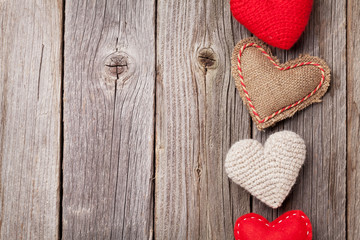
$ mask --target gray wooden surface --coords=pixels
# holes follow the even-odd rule
[[[64,239],[90,239],[95,238],[104,239],[142,239],[153,234],[153,172],[154,152],[155,64],[155,6],[153,1],[109,1],[104,2],[66,1],[65,18],[64,72],[64,148],[63,171],[63,223],[62,230]]]
[[[195,0],[186,2],[159,0],[158,4],[157,21],[157,50],[156,121],[155,230],[155,237],[159,239],[231,239],[233,235],[233,225],[237,216],[250,211],[250,197],[229,181],[223,167],[223,160],[231,144],[240,138],[249,137],[250,125],[247,112],[243,106],[237,93],[230,72],[230,61],[233,44],[230,7],[222,1],[208,2]]]
[[[347,81],[347,104],[347,164],[347,209],[348,239],[356,239],[360,238],[360,147],[359,149],[360,141],[360,71],[359,65],[360,63],[360,2],[356,0],[348,0],[347,23],[347,64],[348,62],[347,71],[348,76]]]
[[[256,212],[271,220],[288,210],[302,209],[312,220],[314,239],[360,239],[360,137],[359,132],[360,74],[360,3],[356,0],[315,0],[309,24],[298,43],[289,51],[272,49],[282,62],[306,53],[325,58],[332,70],[332,84],[322,103],[313,105],[264,132],[259,132],[252,123],[236,89],[230,73],[230,56],[235,43],[252,34],[232,18],[228,1],[191,0],[187,1],[159,0],[56,1],[52,3],[42,0],[16,1],[2,0],[0,7],[0,239],[233,239],[233,224],[243,213]],[[226,154],[231,145],[240,139],[251,138],[264,142],[270,134],[284,129],[292,130],[304,137],[307,148],[307,159],[296,184],[281,208],[277,210],[270,209],[228,180],[223,165]]]
[[[60,161],[61,81],[61,74],[62,58],[61,49],[63,12],[61,0],[57,2],[44,0],[32,1],[13,0],[15,1],[0,1],[0,146],[0,239],[56,239],[59,235],[60,189]]]

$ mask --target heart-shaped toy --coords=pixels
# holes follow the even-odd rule
[[[263,130],[279,121],[292,116],[296,112],[315,102],[319,102],[321,97],[325,94],[330,83],[330,70],[325,61],[317,57],[306,55],[282,64],[279,63],[272,55],[270,50],[263,42],[256,38],[249,38],[241,41],[234,48],[232,59],[232,74],[235,79],[235,84],[243,101],[247,106],[254,122],[259,130]]]
[[[284,49],[290,49],[296,42],[304,31],[309,19],[312,7],[313,0],[269,0],[265,1],[251,0],[230,0],[230,5],[233,16],[252,33],[259,38],[270,45]]]
[[[239,218],[237,220],[234,227],[234,234],[235,240],[312,240],[312,228],[311,223],[308,217],[302,211],[298,210],[294,210],[285,213],[271,223],[266,219],[260,215],[253,213],[246,214]]]
[[[256,140],[249,139],[237,141],[230,149],[225,160],[225,169],[228,175],[231,180],[245,189],[254,196],[264,203],[273,208],[278,208],[282,203],[290,191],[295,182],[299,172],[304,162],[306,153],[306,147],[304,141],[300,136],[293,132],[287,131],[282,131],[273,134],[268,138],[264,146]]]

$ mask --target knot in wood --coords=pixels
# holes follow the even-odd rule
[[[215,68],[217,67],[217,58],[215,52],[210,48],[203,48],[199,50],[198,57],[198,61],[201,67],[206,68],[204,69]]]
[[[129,71],[129,57],[126,53],[122,52],[117,52],[110,54],[105,60],[105,72],[107,76],[113,78],[118,79],[127,72]]]

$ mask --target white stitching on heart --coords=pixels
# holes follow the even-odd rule
[[[284,220],[279,220],[278,222],[271,226],[275,228],[275,224],[278,224],[282,222]],[[304,219],[305,219],[305,216],[303,215],[299,215]],[[259,218],[256,220],[258,220],[262,222],[263,220]],[[307,236],[308,236],[310,232],[308,230],[307,232]],[[269,227],[270,227],[270,225],[269,224],[264,224]],[[306,226],[308,226],[308,224],[309,223],[305,222]],[[288,216],[284,219],[288,219],[290,217]],[[255,219],[255,217],[250,217],[251,219]],[[248,218],[244,218],[244,219],[241,220],[244,221]],[[240,233],[238,230],[237,232],[238,236]],[[295,216],[298,214],[294,213],[293,216]],[[238,223],[238,227],[240,227],[240,223]],[[236,239],[239,240],[241,239]]]

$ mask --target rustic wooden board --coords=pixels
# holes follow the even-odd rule
[[[348,77],[347,95],[348,103],[347,130],[348,136],[347,140],[348,176],[347,183],[348,185],[347,194],[348,203],[347,201],[348,216],[347,220],[348,226],[348,239],[360,239],[360,166],[360,147],[359,149],[360,141],[360,135],[359,131],[360,127],[360,95],[359,97],[360,89],[360,70],[359,66],[360,60],[360,2],[356,0],[348,0],[347,46],[347,59],[348,69],[347,73]]]
[[[59,223],[60,129],[61,113],[61,74],[62,6],[62,1],[31,0],[27,1],[0,1],[0,24],[1,28],[0,39],[0,197],[0,239],[57,239]]]
[[[66,1],[64,83],[64,114],[63,213],[63,239],[150,239],[153,233],[153,175],[154,149],[155,49],[155,1],[130,0],[126,1],[99,1],[92,0],[88,1]]]
[[[231,144],[242,138],[248,138],[250,134],[249,116],[240,99],[230,73],[230,57],[234,45],[230,10],[228,1],[172,1],[158,0],[157,17],[157,74],[156,97],[156,146],[155,235],[156,239],[233,239],[233,226],[236,218],[250,211],[250,196],[239,187],[229,181],[223,167],[226,154]]]
[[[282,207],[277,210],[271,210],[254,198],[253,205],[253,211],[259,213],[272,220],[286,211],[294,209],[301,209],[310,217],[313,227],[313,239],[346,239],[346,233],[346,101],[346,0],[336,1],[321,0],[315,1],[310,21],[305,32],[299,42],[289,51],[274,50],[274,52],[282,62],[296,57],[300,54],[308,53],[325,59],[332,70],[331,86],[322,103],[313,105],[297,114],[292,118],[280,123],[275,127],[260,134],[253,126],[253,136],[264,143],[270,134],[284,129],[294,131],[304,137],[307,149],[307,155],[305,164],[299,175],[298,180],[291,193],[284,203]]]
[[[314,7],[308,27],[298,43],[289,51],[273,50],[282,62],[306,52],[324,58],[332,68],[332,84],[322,103],[313,105],[265,132],[260,132],[255,129],[235,87],[230,72],[230,59],[233,46],[240,40],[251,35],[248,31],[232,18],[228,1],[168,1],[164,0],[86,1],[12,1],[0,1],[0,239],[110,239],[233,239],[233,223],[240,216],[251,211],[261,214],[271,220],[288,210],[301,209],[311,218],[315,239],[360,239],[360,175],[360,133],[360,69],[360,2],[355,0],[314,0]],[[228,179],[223,167],[226,154],[231,145],[240,139],[255,138],[264,143],[270,134],[285,129],[295,131],[305,138],[307,146],[307,159],[296,184],[281,208],[276,211],[266,207]],[[64,45],[64,139],[61,135],[61,110],[62,44]],[[63,197],[60,203],[60,178],[61,151],[63,151]],[[65,34],[61,28],[64,14],[65,20]]]

